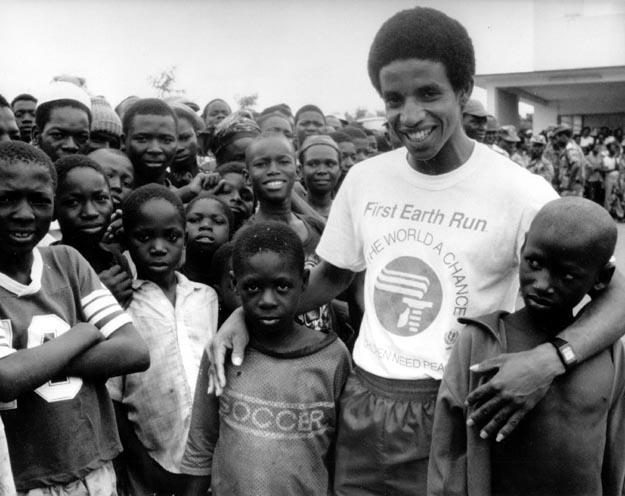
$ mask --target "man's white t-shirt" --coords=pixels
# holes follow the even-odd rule
[[[547,202],[558,196],[547,182],[479,143],[475,143],[474,150],[466,163],[452,172],[434,176],[421,174],[409,166],[405,148],[383,154],[356,165],[349,172],[335,200],[323,235],[317,249],[319,256],[335,266],[357,272],[366,269],[365,286],[365,313],[354,351],[354,361],[359,367],[378,376],[395,379],[441,378],[452,346],[462,326],[455,320],[462,316],[478,316],[498,309],[513,310],[518,288],[519,252],[530,223],[536,212]]]

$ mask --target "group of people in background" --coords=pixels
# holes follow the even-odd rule
[[[496,118],[488,112],[478,100],[471,100],[463,110],[463,123],[466,133],[474,139],[485,144],[528,170],[545,178],[562,195],[582,196],[604,206],[616,221],[625,222],[625,158],[623,151],[625,140],[622,127],[611,129],[607,127],[595,128],[584,126],[578,132],[566,123],[551,125],[535,134],[531,129],[518,130],[512,125],[499,126]]]
[[[624,220],[625,170],[622,129],[582,130],[579,137],[564,123],[535,134],[499,125],[477,100],[470,100],[476,63],[471,38],[459,22],[434,9],[419,7],[397,13],[382,25],[371,46],[368,62],[370,80],[384,101],[387,121],[382,130],[329,115],[311,103],[295,111],[282,102],[258,112],[233,109],[221,98],[200,106],[184,97],[150,98],[130,96],[114,107],[103,97],[90,94],[82,77],[57,76],[42,93],[0,100],[0,495],[382,495],[622,494],[625,480],[625,377],[622,348],[624,283],[611,261],[617,237],[613,218]],[[589,311],[574,315],[574,307],[589,295]],[[519,286],[526,307],[514,312]]]

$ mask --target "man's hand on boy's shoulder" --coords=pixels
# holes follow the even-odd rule
[[[554,379],[565,371],[551,343],[546,343],[528,351],[516,353],[504,354],[491,358],[471,367],[471,372],[482,374],[496,372],[488,381],[470,393],[465,402],[467,408],[473,409],[467,419],[467,425],[480,429],[481,438],[494,438],[498,442],[506,438],[519,424],[524,417],[545,395]]]
[[[231,361],[234,366],[239,366],[242,364],[246,346],[249,341],[249,336],[246,327],[242,309],[239,307],[234,311],[222,325],[219,330],[211,340],[206,349],[210,365],[209,370],[209,377],[208,394],[214,393],[217,397],[221,395],[226,384],[225,369],[225,361],[228,350],[232,350]]]

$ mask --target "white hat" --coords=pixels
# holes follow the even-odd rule
[[[89,96],[85,91],[74,84],[63,81],[53,81],[48,86],[41,94],[38,103],[40,105],[59,100],[74,100],[82,104],[91,112],[91,101]]]

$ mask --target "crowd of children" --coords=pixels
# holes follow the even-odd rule
[[[570,128],[563,124],[531,138],[531,155],[493,143],[486,110],[470,98],[475,68],[472,42],[462,24],[433,9],[417,8],[398,13],[382,25],[369,51],[369,77],[385,103],[388,128],[384,134],[327,115],[313,104],[295,111],[281,103],[255,114],[232,110],[223,99],[212,100],[203,109],[181,97],[165,99],[129,97],[113,109],[102,96],[90,96],[81,80],[55,80],[39,98],[24,94],[1,101],[0,148],[0,495],[410,495],[620,495],[625,488],[625,381],[622,344],[625,286],[612,261],[617,231],[609,212],[619,219],[623,164],[618,130],[603,139],[584,130],[577,146]],[[506,147],[520,138],[506,125],[495,133]],[[587,294],[592,299],[579,314],[573,310]],[[513,311],[518,288],[526,306]],[[225,364],[225,349],[232,348],[232,363]]]

